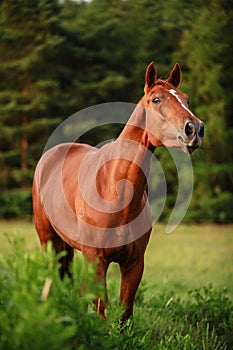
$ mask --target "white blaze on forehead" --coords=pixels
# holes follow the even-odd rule
[[[184,109],[188,111],[192,116],[194,116],[192,112],[188,109],[188,107],[184,105],[182,101],[177,94],[177,93],[174,89],[170,89],[169,92],[174,96]]]

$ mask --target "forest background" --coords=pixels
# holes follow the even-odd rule
[[[0,216],[5,218],[31,216],[31,185],[34,171],[49,136],[60,123],[72,114],[87,107],[106,102],[136,102],[142,97],[145,70],[148,63],[153,60],[160,77],[165,79],[176,61],[180,63],[183,74],[181,89],[189,94],[191,101],[191,110],[206,124],[206,134],[202,148],[193,154],[192,159],[194,170],[194,190],[190,207],[185,218],[186,222],[208,222],[227,223],[233,221],[232,212],[233,205],[232,192],[233,187],[232,144],[232,92],[233,80],[232,55],[233,9],[229,0],[93,0],[89,2],[82,1],[34,0],[1,0],[0,5],[0,168]],[[166,206],[160,220],[166,220],[175,202],[177,191],[177,177],[175,165],[164,148],[155,152],[163,167],[167,179],[168,193]],[[117,132],[111,124],[100,130],[95,130],[86,135],[84,142],[96,144],[110,137]]]

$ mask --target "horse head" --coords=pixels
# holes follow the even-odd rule
[[[179,64],[176,63],[171,72],[167,80],[157,79],[153,61],[147,67],[145,78],[145,85],[144,90],[145,94],[139,103],[144,106],[146,110],[146,128],[150,142],[154,146],[178,147],[183,149],[186,153],[190,154],[201,145],[204,134],[204,123],[195,116],[190,110],[188,105],[189,99],[187,95],[179,90],[178,89],[181,79],[181,70]]]

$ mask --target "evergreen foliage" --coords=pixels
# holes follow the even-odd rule
[[[32,177],[34,168],[49,134],[70,109],[72,97],[65,88],[67,76],[65,60],[66,56],[62,53],[67,34],[61,25],[61,10],[58,2],[41,0],[31,1],[17,0],[19,1],[3,1],[0,6],[0,23],[1,39],[0,44],[1,56],[0,73],[2,77],[0,82],[1,148],[0,159],[2,171],[1,182],[1,187],[5,189],[28,186]]]
[[[0,187],[1,191],[0,198],[1,203],[8,203],[7,198],[8,193],[30,188],[35,166],[51,133],[58,124],[74,112],[99,103],[115,101],[136,103],[142,94],[145,68],[150,61],[154,60],[160,76],[165,78],[175,62],[179,62],[183,71],[183,83],[181,88],[191,96],[191,109],[206,123],[206,135],[202,150],[198,151],[192,156],[196,181],[191,206],[186,219],[190,221],[203,221],[232,222],[232,212],[229,208],[233,206],[231,193],[233,188],[232,159],[232,89],[233,71],[231,62],[232,38],[232,7],[227,0],[201,1],[192,0],[188,2],[183,0],[164,1],[138,0],[93,0],[89,2],[82,1],[34,0],[18,0],[12,1],[2,0],[0,6],[0,76],[0,126],[1,130],[0,147],[0,164],[1,168]],[[166,165],[170,170],[173,165],[166,152],[159,150],[158,155],[166,174]],[[176,194],[176,177],[169,176],[168,188],[172,190],[168,200],[171,206]],[[117,132],[110,125],[100,132],[103,138]],[[93,132],[87,135],[87,142],[93,143]],[[0,211],[0,216],[5,216],[6,208]],[[163,217],[170,215],[167,208]]]

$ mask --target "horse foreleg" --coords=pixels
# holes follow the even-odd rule
[[[124,323],[133,313],[133,309],[135,297],[139,284],[141,280],[144,268],[144,258],[141,259],[141,260],[132,266],[128,267],[122,266],[120,266],[121,270],[121,277],[120,298],[120,302],[124,307],[124,312],[121,319],[121,323]]]
[[[109,263],[101,259],[99,259],[97,264],[96,267],[96,279],[98,283],[100,283],[101,290],[99,291],[98,292],[98,297],[96,297],[93,301],[96,307],[98,313],[103,319],[104,321],[106,318],[105,313],[105,309],[108,302],[108,298],[106,280],[107,268],[108,270]]]

